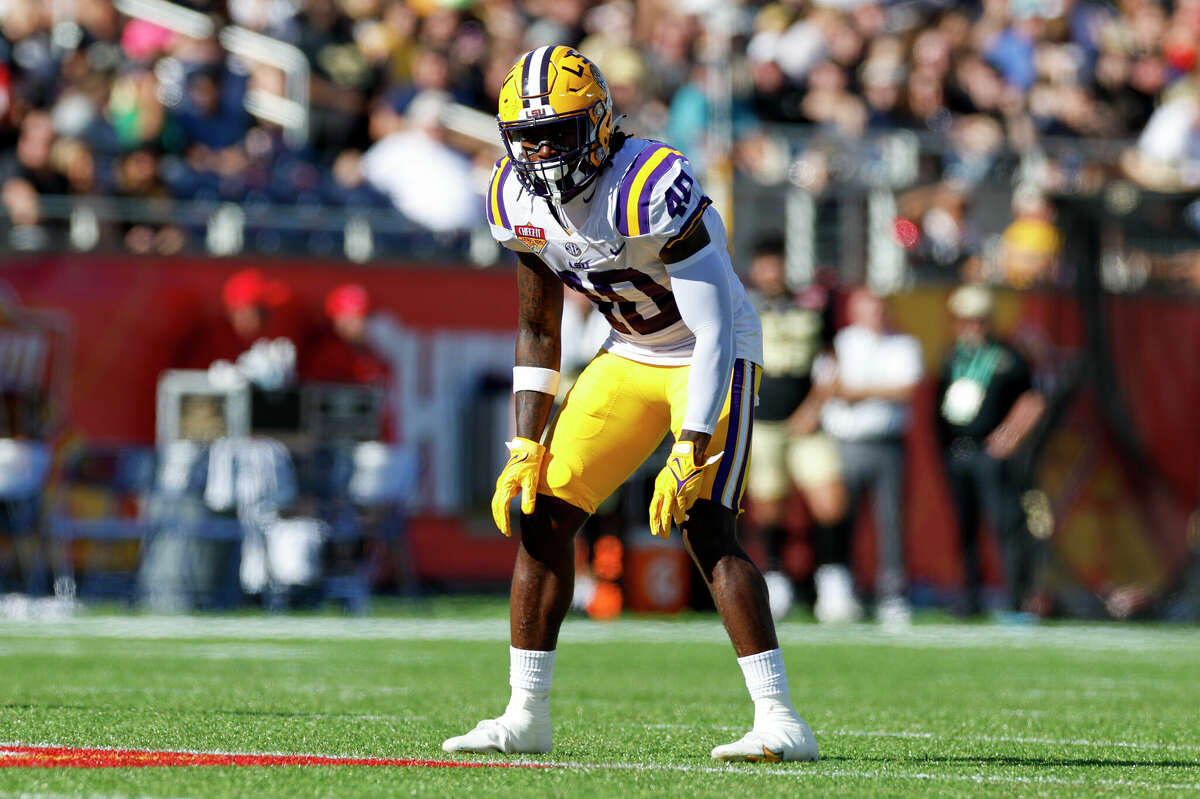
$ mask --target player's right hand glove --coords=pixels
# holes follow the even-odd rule
[[[699,495],[705,469],[720,460],[722,453],[718,453],[699,465],[694,461],[694,444],[690,441],[679,441],[674,444],[666,465],[657,477],[649,511],[649,517],[651,533],[664,539],[669,538],[672,522],[679,526],[685,521],[687,512],[696,501]]]
[[[510,450],[510,457],[497,479],[496,489],[491,504],[493,518],[499,530],[506,536],[511,536],[510,515],[511,499],[521,492],[521,512],[526,515],[533,513],[542,460],[546,450],[540,443],[518,436],[504,445]]]

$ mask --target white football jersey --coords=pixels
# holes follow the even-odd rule
[[[494,169],[486,201],[491,233],[500,244],[515,251],[535,253],[567,286],[588,296],[613,327],[603,349],[638,362],[673,366],[690,362],[695,339],[681,318],[671,288],[670,267],[658,255],[665,245],[688,234],[697,224],[704,224],[715,247],[724,254],[728,248],[722,219],[701,190],[686,158],[677,150],[656,141],[628,137],[590,189],[561,207],[526,192],[507,157],[499,159]],[[756,312],[731,264],[726,272],[734,319],[735,357],[762,363],[761,330]]]

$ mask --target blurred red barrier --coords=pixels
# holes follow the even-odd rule
[[[67,427],[93,441],[151,442],[153,438],[155,385],[160,371],[174,365],[177,350],[191,329],[220,312],[221,285],[230,274],[251,265],[289,285],[304,323],[320,325],[325,294],[338,283],[354,281],[368,288],[376,307],[396,313],[406,327],[420,329],[469,329],[499,331],[515,329],[516,297],[514,273],[506,269],[481,270],[462,267],[394,265],[353,266],[341,261],[287,261],[256,259],[168,258],[50,254],[8,257],[0,271],[0,278],[10,284],[26,306],[61,309],[74,321],[77,358]]]
[[[508,334],[515,330],[516,294],[512,272],[441,266],[383,268],[332,262],[54,255],[8,258],[0,273],[28,307],[57,309],[73,320],[76,354],[67,429],[92,442],[149,443],[153,438],[155,385],[160,370],[170,366],[185,335],[203,318],[220,313],[220,286],[231,272],[252,265],[290,284],[299,312],[318,325],[325,293],[340,282],[357,281],[369,290],[377,307],[396,313],[407,328],[426,331],[474,330]],[[1197,504],[1200,481],[1200,416],[1192,411],[1200,391],[1200,360],[1192,356],[1200,333],[1200,305],[1193,300],[1127,295],[1107,299],[1107,332],[1118,393],[1160,486],[1156,489],[1121,450],[1099,405],[1100,391],[1087,384],[1063,404],[1058,423],[1047,437],[1034,479],[1048,496],[1055,517],[1054,568],[1101,593],[1115,586],[1140,583],[1159,590],[1168,586],[1184,557],[1186,517]],[[932,429],[934,401],[931,378],[917,395],[908,451],[907,552],[912,579],[949,589],[961,582],[957,538]],[[1074,296],[1057,292],[1010,292],[998,297],[997,327],[1029,353],[1042,384],[1057,390],[1085,356],[1086,328]],[[423,578],[447,582],[507,581],[516,545],[480,521],[428,516],[412,520],[414,555]],[[935,375],[952,333],[944,308],[946,289],[925,288],[892,298],[889,305],[895,324],[923,341],[928,374]],[[874,538],[865,527],[859,534],[856,561],[861,579],[870,584],[874,560]],[[997,557],[989,544],[988,571],[995,577]],[[809,560],[793,556],[789,562],[804,572]]]

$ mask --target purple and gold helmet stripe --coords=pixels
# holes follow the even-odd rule
[[[524,84],[522,94],[531,98],[544,95],[549,92],[549,82],[548,77],[551,47],[543,46],[530,51],[523,63],[523,76]]]
[[[503,200],[503,187],[512,169],[511,160],[507,157],[503,157],[497,162],[489,191],[488,201],[487,205],[489,222],[493,225],[509,228],[510,226]]]
[[[636,158],[624,177],[618,190],[618,199],[616,223],[619,232],[624,236],[639,236],[649,232],[649,207],[655,185],[683,156],[678,150],[659,144],[645,148]]]
[[[528,81],[528,76],[530,73],[532,60],[536,50],[530,50],[521,63],[521,68],[517,77],[519,90],[519,94],[526,98],[530,93],[527,87]]]

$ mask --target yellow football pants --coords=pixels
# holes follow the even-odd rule
[[[668,431],[678,438],[686,409],[689,366],[662,366],[640,363],[604,351],[585,368],[569,393],[550,430],[538,492],[555,497],[591,513],[653,453]],[[699,498],[712,499],[740,513],[746,467],[749,460],[755,399],[762,368],[747,360],[737,359],[734,366],[731,386],[706,453],[710,456],[723,452],[720,462],[707,469]]]

